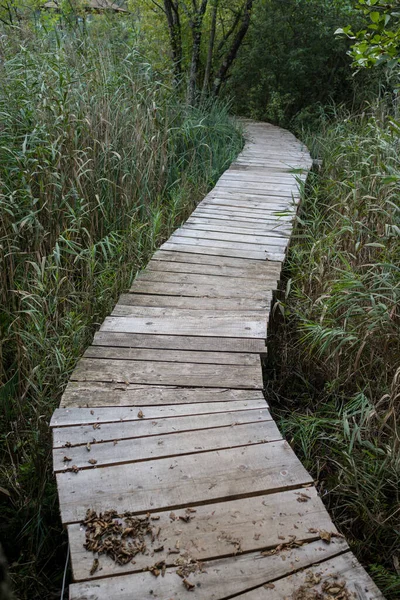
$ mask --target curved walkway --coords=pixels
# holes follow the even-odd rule
[[[245,122],[248,141],[244,150],[190,217],[154,255],[129,292],[122,295],[111,316],[107,318],[75,370],[52,422],[54,441],[54,467],[57,477],[62,521],[68,528],[74,583],[70,587],[70,600],[179,600],[193,597],[202,600],[221,600],[235,597],[242,600],[371,599],[383,598],[336,530],[317,493],[312,480],[276,427],[264,398],[260,355],[264,354],[272,292],[276,289],[299,200],[299,180],[304,181],[312,162],[306,149],[290,133],[266,123]]]

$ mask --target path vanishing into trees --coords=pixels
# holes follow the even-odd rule
[[[299,185],[304,182],[312,162],[306,148],[288,132],[267,124],[247,121],[245,149],[179,230],[158,250],[104,323],[75,369],[53,420],[54,458],[62,520],[68,531],[74,583],[70,587],[70,600],[181,600],[185,599],[216,600],[235,598],[242,600],[377,599],[383,597],[336,530],[316,491],[315,484],[273,422],[264,398],[261,359],[266,350],[267,327],[273,292],[277,287],[300,197]]]

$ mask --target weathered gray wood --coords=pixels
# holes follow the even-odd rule
[[[290,235],[291,229],[290,223],[284,222],[280,222],[276,219],[272,220],[267,223],[263,222],[252,222],[236,220],[233,221],[222,216],[213,218],[198,216],[191,216],[186,222],[186,226],[199,226],[208,227],[212,226],[225,227],[243,231],[244,233],[250,231],[258,234],[259,232],[270,233],[273,235],[279,235],[286,236]]]
[[[69,382],[66,390],[70,399],[69,405],[58,409],[54,412],[50,427],[65,427],[69,426],[111,422],[138,421],[150,419],[180,417],[190,415],[209,414],[216,412],[263,409],[268,406],[261,391],[237,390],[220,388],[190,389],[186,388],[135,386],[128,384],[113,384],[97,382],[87,384],[80,382]],[[82,408],[78,402],[86,399],[89,393],[99,398],[98,405],[91,407],[90,403],[82,402]],[[110,395],[118,400],[113,403],[110,399]],[[142,418],[138,415],[141,409],[143,414]]]
[[[255,353],[257,354],[266,352],[265,340],[253,338],[232,338],[210,337],[169,335],[152,335],[140,334],[100,331],[95,334],[93,345],[120,346],[142,348],[154,348],[183,350],[206,351],[239,352]]]
[[[229,206],[248,209],[252,211],[256,210],[257,211],[266,212],[264,211],[275,212],[285,210],[290,210],[294,211],[297,205],[291,198],[278,198],[272,199],[266,196],[261,196],[261,195],[250,197],[245,194],[232,194],[219,192],[214,194],[200,203],[197,207],[204,208],[208,206],[214,207],[223,206]]]
[[[312,565],[307,569],[275,581],[272,589],[261,587],[249,592],[237,596],[238,600],[286,600],[293,597],[293,592],[302,589],[310,594],[310,597],[321,598],[325,596],[322,586],[328,584],[328,590],[336,588],[338,583],[345,582],[346,592],[356,600],[384,600],[383,595],[351,552],[346,553],[327,560],[320,564]],[[330,597],[335,598],[336,594]]]
[[[113,410],[109,409],[108,418],[115,421],[110,423],[104,422],[97,418],[95,422],[101,427],[95,430],[91,424],[59,427],[53,427],[53,448],[59,448],[91,444],[95,438],[96,442],[113,442],[114,440],[129,439],[151,436],[159,436],[165,434],[200,430],[214,428],[223,428],[241,424],[262,422],[272,420],[268,408],[258,409],[249,409],[241,403],[235,403],[239,410],[234,410],[229,406],[221,406],[221,403],[212,403],[210,407],[205,408],[201,405],[202,409],[210,411],[203,414],[192,414],[176,417],[171,415],[170,407],[164,409],[162,418],[148,418],[148,414],[154,414],[154,409],[150,408],[150,412],[145,409],[140,409],[143,417],[130,420],[118,420],[111,414]],[[192,413],[199,412],[191,408]],[[135,415],[139,414],[138,408]]]
[[[207,337],[258,338],[266,339],[266,314],[260,314],[261,311],[247,312],[236,311],[228,312],[199,311],[181,310],[174,313],[175,309],[148,308],[148,316],[141,316],[139,312],[141,307],[138,307],[139,317],[108,317],[101,327],[101,331],[110,331],[122,333],[141,333],[175,335],[199,335]]]
[[[192,363],[151,362],[128,360],[106,360],[86,358],[82,358],[71,375],[71,381],[94,381],[132,383],[155,385],[163,385],[195,387],[217,387],[226,386],[239,389],[263,389],[261,366],[215,365]]]
[[[177,230],[175,234],[169,239],[173,240],[177,236],[197,239],[218,240],[233,242],[234,244],[241,243],[239,244],[245,243],[269,248],[272,247],[277,247],[272,251],[279,251],[288,245],[288,239],[276,237],[246,234],[216,232],[209,230],[194,230],[183,226]]]
[[[271,219],[275,219],[277,223],[287,224],[291,225],[294,218],[294,214],[284,213],[279,213],[279,217],[276,212],[270,213],[265,212],[262,214],[255,214],[248,211],[244,213],[236,213],[227,208],[223,208],[217,211],[210,208],[203,208],[200,206],[191,214],[195,218],[203,218],[227,220],[246,222],[249,224],[256,223],[260,225],[271,223]]]
[[[290,540],[290,535],[295,535],[299,541],[312,542],[316,536],[312,531],[316,522],[326,531],[336,531],[325,509],[314,488],[310,488],[306,491],[310,499],[301,506],[301,513],[299,514],[298,492],[292,491],[282,492],[270,495],[246,498],[203,506],[198,506],[190,521],[183,524],[179,517],[184,511],[176,511],[176,521],[169,518],[170,511],[157,513],[159,519],[156,523],[160,527],[161,533],[156,543],[158,547],[164,544],[164,550],[157,553],[158,560],[165,560],[167,565],[173,565],[178,556],[186,553],[195,560],[209,560],[232,555],[238,552],[253,552],[275,547]],[[155,562],[153,556],[138,554],[134,562],[121,567],[105,556],[100,557],[101,570],[91,576],[90,571],[93,564],[93,555],[84,550],[85,531],[79,524],[68,525],[68,532],[74,581],[139,572]],[[176,550],[177,545],[180,550],[179,554],[170,554],[169,549]],[[227,575],[224,570],[223,582],[227,585]]]
[[[271,237],[288,238],[290,234],[284,230],[283,231],[276,227],[272,227],[268,230],[262,229],[255,231],[249,226],[236,226],[232,223],[228,225],[229,221],[223,221],[224,224],[218,224],[222,221],[198,218],[194,220],[188,220],[185,224],[185,228],[188,229],[217,232],[233,234],[260,235]]]
[[[249,294],[251,297],[257,293],[263,296],[270,291],[271,282],[276,284],[277,278],[276,274],[271,276],[265,274],[264,280],[252,280],[224,275],[223,276],[216,274],[195,274],[187,273],[183,270],[180,272],[175,271],[171,272],[158,270],[154,272],[147,270],[141,272],[135,282],[145,281],[152,282],[179,283],[190,284],[194,287],[201,286],[215,286],[225,293],[226,291],[226,297],[230,297],[235,290],[239,290],[242,294]],[[191,232],[193,236],[204,235],[213,235],[208,232],[201,232],[181,229],[181,232],[189,237]],[[225,236],[232,234],[215,234]]]
[[[263,293],[249,286],[247,288],[231,285],[225,285],[225,279],[220,283],[215,283],[210,285],[206,285],[200,282],[198,284],[188,283],[167,282],[157,281],[157,277],[153,277],[150,275],[141,277],[135,280],[130,291],[143,295],[144,294],[173,295],[203,298],[218,298],[222,299],[226,298],[243,300],[248,299],[252,300],[256,299],[264,301],[267,297],[268,291],[272,292],[277,286],[277,280],[269,281],[269,288]],[[212,313],[212,306],[207,307],[207,303],[203,303],[206,312]],[[221,304],[224,306],[224,311],[229,313],[229,302]],[[171,278],[166,274],[165,279]],[[192,242],[191,237],[188,241]]]
[[[217,275],[221,277],[234,278],[240,278],[253,281],[259,281],[263,282],[269,279],[277,280],[280,276],[280,270],[273,265],[265,265],[263,269],[257,270],[253,269],[252,271],[247,269],[245,263],[241,268],[215,264],[211,264],[197,263],[193,261],[185,261],[185,256],[183,256],[180,262],[169,260],[151,260],[146,267],[146,271],[188,273],[206,275]]]
[[[259,552],[246,554],[205,562],[203,570],[192,574],[188,578],[195,586],[194,597],[199,600],[225,600],[255,587],[264,585],[290,574],[294,571],[307,568],[317,561],[326,560],[347,550],[347,544],[341,540],[336,540],[328,546],[319,540],[277,555],[262,556]],[[187,600],[189,594],[182,581],[173,568],[168,568],[164,577],[155,578],[150,572],[136,573],[122,577],[111,577],[97,581],[78,583],[70,586],[70,600],[132,600],[137,598],[141,600]],[[158,560],[153,556],[153,563]]]
[[[192,310],[233,311],[252,311],[263,310],[268,313],[271,305],[272,294],[272,290],[276,289],[276,285],[270,284],[271,291],[261,297],[249,298],[234,297],[226,298],[211,297],[171,295],[165,295],[154,293],[141,294],[131,292],[120,296],[118,304],[112,313],[116,314],[128,316],[131,312],[129,307],[134,306],[167,308],[165,307],[188,309]],[[182,288],[175,286],[172,291],[183,293]],[[191,294],[189,286],[185,286],[185,291]],[[171,348],[177,341],[171,341]],[[160,287],[152,292],[160,291]],[[146,290],[151,288],[147,285]]]
[[[273,268],[279,275],[281,270],[281,263],[261,263],[257,260],[238,258],[223,257],[208,255],[203,255],[189,254],[182,252],[169,251],[160,249],[153,255],[152,260],[169,261],[208,265],[216,265],[223,268],[228,267],[246,270],[251,278],[256,274],[262,276],[264,272],[270,272]]]
[[[188,239],[190,238],[174,236],[173,241],[164,243],[162,249],[171,250],[175,249],[179,251],[198,252],[198,253],[249,258],[263,260],[268,259],[274,261],[284,261],[285,255],[281,252],[277,252],[274,247],[259,249],[259,246],[250,244],[241,244],[233,242],[224,242],[216,240]]]
[[[80,445],[68,448],[54,448],[53,453],[53,463],[55,472],[67,471],[72,464],[81,469],[97,469],[101,467],[134,463],[184,455],[192,455],[213,450],[219,450],[254,445],[281,440],[282,436],[272,420],[266,422],[234,424],[230,426],[207,428],[196,434],[192,431],[172,432],[153,436],[121,438],[117,437],[114,441],[97,442],[97,431],[92,429],[92,437],[96,442],[92,443],[89,452],[86,445]],[[71,461],[65,462],[66,453]]]
[[[314,481],[301,464],[287,442],[279,441],[226,450],[214,451],[158,460],[151,462],[104,467],[77,472],[58,473],[57,477],[62,523],[78,522],[83,519],[88,508],[98,511],[117,509],[121,512],[130,511],[138,513],[210,503],[214,501],[275,492],[310,484]]]
[[[117,346],[110,346],[106,347],[97,345],[88,347],[83,356],[86,358],[111,359],[132,360],[159,362],[190,363],[196,364],[197,363],[227,365],[259,365],[260,359],[258,355],[246,353],[204,352],[172,350],[129,348]]]

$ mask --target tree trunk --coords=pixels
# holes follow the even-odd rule
[[[201,6],[196,12],[190,23],[192,30],[193,41],[192,54],[189,78],[188,87],[187,101],[189,105],[195,105],[196,101],[196,92],[198,71],[200,59],[203,17],[207,7],[208,0],[202,0]]]
[[[182,77],[182,43],[181,28],[178,3],[171,0],[164,0],[164,8],[167,20],[170,40],[174,70],[174,80],[176,86],[180,84]]]
[[[215,0],[212,9],[212,13],[211,28],[208,49],[207,59],[204,76],[202,94],[205,96],[209,87],[209,84],[211,72],[213,55],[215,41],[217,16],[218,2],[220,0]]]
[[[213,95],[218,97],[222,84],[226,81],[228,72],[236,57],[238,51],[249,28],[251,15],[253,4],[253,0],[246,0],[246,2],[243,14],[241,25],[235,36],[229,49],[222,63],[214,80],[213,89]]]

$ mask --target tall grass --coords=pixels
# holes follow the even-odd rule
[[[54,30],[40,36],[0,36],[0,375],[1,505],[2,519],[0,534],[11,564],[11,572],[20,598],[50,598],[59,588],[66,548],[60,547],[60,529],[55,485],[51,475],[51,447],[48,422],[76,361],[123,289],[156,248],[188,214],[239,151],[243,139],[229,119],[226,107],[219,105],[203,106],[195,110],[183,106],[160,74],[154,74],[121,24],[103,34],[73,35]]]
[[[384,106],[377,106],[358,116],[342,118],[335,124],[327,124],[313,144],[316,155],[323,160],[322,170],[311,173],[287,266],[287,297],[280,299],[286,321],[275,341],[282,340],[274,356],[281,356],[274,365],[281,375],[268,385],[271,398],[279,399],[276,408],[283,431],[295,446],[306,466],[313,473],[339,527],[346,535],[356,553],[374,576],[388,598],[394,599],[400,596],[400,327],[400,153],[400,125]]]

